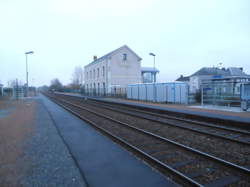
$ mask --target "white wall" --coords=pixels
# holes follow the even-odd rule
[[[85,88],[92,89],[94,88],[94,84],[96,85],[95,87],[97,90],[98,86],[98,82],[99,84],[99,88],[103,90],[103,84],[104,82],[106,88],[107,86],[107,60],[103,60],[103,61],[98,62],[94,64],[88,66],[84,68],[84,72],[85,76],[84,75],[85,83]],[[103,66],[104,68],[104,73],[103,70]],[[98,72],[98,68],[99,70],[99,75]]]
[[[111,85],[119,85],[122,87],[127,87],[128,83],[129,84],[141,83],[141,63],[136,55],[126,48],[121,49],[123,50],[119,50],[119,52],[113,55],[110,61],[111,63]],[[123,58],[123,54],[127,54],[127,60],[124,61]]]

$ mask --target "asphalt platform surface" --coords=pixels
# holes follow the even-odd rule
[[[51,118],[59,133],[70,152],[74,160],[76,165],[79,169],[87,186],[100,187],[106,186],[111,187],[137,187],[141,186],[146,187],[176,186],[177,185],[167,179],[125,150],[81,120],[48,99],[44,96],[41,95],[40,98]]]

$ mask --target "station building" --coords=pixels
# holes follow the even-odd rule
[[[141,72],[141,58],[132,50],[126,45],[125,45],[99,58],[96,56],[94,56],[93,61],[84,67],[85,93],[97,95],[102,94],[110,94],[113,88],[117,88],[124,89],[124,92],[126,92],[126,88],[128,84],[142,83]]]

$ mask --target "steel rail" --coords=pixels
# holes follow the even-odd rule
[[[60,99],[61,101],[78,108],[84,110],[85,110],[96,115],[104,118],[114,122],[128,127],[137,131],[151,136],[164,141],[172,144],[176,146],[184,149],[188,151],[205,157],[218,163],[236,170],[239,172],[249,175],[250,175],[250,169],[238,165],[225,160],[209,154],[198,150],[182,144],[166,138],[160,136],[155,134],[138,128],[120,121],[96,112],[88,109],[79,105],[74,104],[67,101],[63,99],[63,100]]]
[[[243,130],[221,126],[198,121],[188,119],[180,118],[173,116],[166,115],[160,114],[154,112],[150,112],[141,110],[135,109],[130,106],[125,106],[127,110],[128,107],[129,109],[129,110],[142,113],[159,117],[167,119],[171,119],[180,121],[193,123],[193,124],[207,127],[211,127],[223,130],[232,131],[230,132],[235,132],[247,135],[250,135],[250,132],[245,130]],[[87,99],[91,101],[91,102],[102,103],[102,104],[104,103],[109,106],[111,105],[113,106],[117,106],[117,104],[108,103],[97,100],[91,99]],[[116,108],[124,109],[123,107],[119,106]]]
[[[201,126],[202,127],[211,127],[217,129],[219,129],[232,132],[235,133],[240,133],[246,135],[250,135],[250,133],[249,131],[232,128],[227,127],[223,126],[216,125],[198,121],[188,119],[180,118],[172,116],[160,114],[152,112],[151,112],[135,109],[130,106],[125,106],[125,108],[121,107],[123,106],[119,106],[117,107],[117,103],[107,103],[105,100],[105,102],[91,98],[90,99],[88,98],[89,101],[97,103],[101,103],[107,106],[116,106],[116,108],[123,110],[125,109],[136,112],[159,117],[166,119],[169,119],[176,120],[188,123],[192,123],[192,124]],[[83,98],[79,98],[75,96],[67,95],[59,95],[62,96],[70,97],[72,98],[81,100]],[[238,140],[240,144],[241,143],[246,143],[250,145],[250,142],[247,142]],[[237,141],[236,139],[231,138],[232,140],[236,140]],[[110,108],[110,110],[115,110],[111,108]],[[191,127],[190,130],[193,130]],[[199,132],[203,132],[205,131],[201,131]],[[211,135],[214,135],[212,134],[208,133]],[[138,117],[140,117],[139,115]]]
[[[143,116],[141,116],[132,112],[134,111],[136,110],[131,109],[131,110],[129,109],[131,112],[125,111],[121,109],[113,108],[112,108],[108,106],[104,106],[98,105],[98,107],[100,107],[108,109],[113,111],[122,113],[133,116],[143,119],[149,120],[155,122],[165,124],[169,126],[176,127],[182,129],[188,130],[194,132],[207,135],[212,136],[219,138],[226,139],[226,140],[242,144],[249,145],[250,145],[250,142],[239,140],[232,138],[224,136],[219,134],[215,134],[208,132],[207,132],[203,130],[197,129],[190,127],[185,126],[176,124],[171,122],[167,122],[157,119],[153,119],[149,117]],[[139,112],[140,111],[135,111],[137,112]],[[145,112],[140,112],[143,113]],[[223,130],[225,130],[224,128]],[[239,133],[238,131],[237,133]]]

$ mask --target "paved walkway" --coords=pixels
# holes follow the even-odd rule
[[[176,186],[161,175],[150,168],[141,161],[137,159],[129,153],[106,137],[102,135],[84,122],[71,114],[42,95],[41,98],[51,117],[58,129],[76,162],[85,178],[87,184],[92,187],[100,187],[104,186],[113,187],[137,187],[141,186],[145,187]]]

